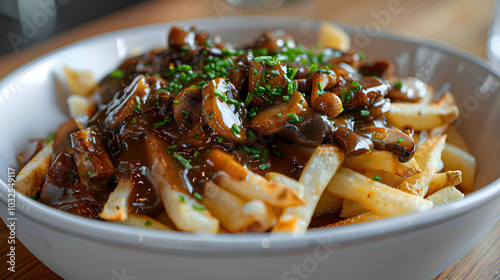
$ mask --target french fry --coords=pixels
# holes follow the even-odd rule
[[[90,71],[75,71],[65,65],[64,70],[70,91],[73,95],[88,96],[97,84],[94,74]]]
[[[262,200],[274,206],[285,207],[303,205],[304,201],[300,197],[298,193],[293,189],[280,183],[270,182],[261,176],[252,172],[234,160],[229,154],[217,149],[213,149],[207,154],[207,158],[214,168],[218,173],[214,180],[216,184],[237,195],[247,200],[256,199]]]
[[[431,181],[439,166],[442,151],[444,150],[446,136],[439,137],[431,137],[415,152],[414,157],[417,161],[422,172],[418,174],[405,179],[397,188],[402,191],[424,197],[428,190]]]
[[[313,214],[319,199],[325,188],[341,164],[344,159],[344,154],[339,148],[332,145],[323,145],[317,147],[310,158],[301,174],[299,181],[305,186],[304,199],[306,201],[305,205],[287,208],[279,219],[277,225],[273,228],[272,232],[291,232],[295,234],[300,234],[305,233],[310,223]]]
[[[179,230],[191,232],[218,233],[219,229],[219,220],[214,217],[206,207],[202,205],[192,196],[180,191],[184,188],[181,180],[178,174],[181,170],[180,163],[174,159],[172,155],[166,153],[161,141],[154,136],[148,135],[146,139],[146,151],[153,162],[151,169],[151,178],[161,197],[166,211],[169,216]]]
[[[93,115],[95,111],[95,109],[91,104],[88,98],[85,97],[80,95],[70,95],[66,100],[68,106],[68,110],[71,118],[75,118],[77,115],[82,114],[89,116]]]
[[[462,193],[454,187],[450,186],[439,190],[433,194],[427,197],[426,199],[433,202],[434,204],[435,205],[444,204],[448,203],[453,200],[462,199],[465,195]]]
[[[53,153],[53,141],[51,141],[41,150],[23,167],[19,173],[16,178],[16,190],[21,193],[27,196],[31,196],[41,190],[45,180],[47,172],[49,169],[51,164]]]
[[[415,131],[429,130],[436,127],[449,124],[455,120],[459,115],[458,107],[447,98],[443,98],[439,101],[428,105],[403,103],[393,103],[390,111],[386,114],[389,122],[397,127],[411,126]],[[445,93],[444,96],[452,96],[448,93]]]
[[[326,226],[324,227],[332,227],[353,224],[365,222],[376,221],[384,218],[385,217],[378,214],[376,214],[369,211],[354,217],[337,222]]]
[[[161,187],[160,194],[166,210],[178,229],[189,232],[217,233],[219,230],[219,220],[213,217],[209,211],[192,197],[186,194],[167,187]]]
[[[451,144],[447,143],[444,148],[441,158],[444,164],[444,171],[453,170],[462,170],[462,181],[460,185],[463,188],[468,191],[473,191],[474,189],[475,176],[476,176],[477,163],[475,157],[469,153]]]
[[[400,162],[395,154],[391,152],[387,151],[373,151],[368,153],[367,153],[356,156],[348,157],[344,160],[344,166],[350,168],[354,168],[364,170],[382,170],[393,173],[399,176],[408,177],[419,173],[420,171],[417,161],[413,158],[409,161],[405,163]]]
[[[222,226],[230,232],[262,232],[272,227],[276,221],[276,219],[273,212],[269,210],[265,204],[261,202],[260,205],[253,200],[246,202],[235,195],[231,193],[211,182],[207,182],[204,187],[204,193],[202,197],[203,204],[210,210],[212,214],[218,218]]]
[[[128,204],[128,199],[131,191],[133,187],[132,181],[128,178],[119,181],[117,186],[114,190],[109,196],[107,201],[101,213],[100,214],[100,218],[110,221],[126,221],[128,217],[128,211],[129,213]]]
[[[362,214],[368,211],[360,202],[351,200],[349,199],[344,199],[343,202],[342,210],[340,216],[340,217],[347,218],[351,218]]]
[[[405,178],[397,175],[391,172],[389,172],[381,170],[365,170],[367,171],[359,170],[361,171],[355,170],[358,172],[369,178],[380,178],[381,183],[392,187],[396,187],[403,182]]]
[[[288,186],[289,187],[296,191],[300,198],[302,198],[304,194],[304,189],[305,189],[304,185],[296,180],[293,179],[282,174],[275,172],[269,172],[264,176],[268,181]]]
[[[320,197],[315,209],[314,212],[313,216],[321,215],[329,213],[333,211],[336,211],[342,209],[343,199],[329,192],[325,191],[324,191]]]
[[[361,202],[367,209],[375,213],[388,217],[407,213],[415,211],[423,211],[432,208],[432,202],[427,201],[420,197],[406,193],[368,178],[350,169],[344,167],[340,167],[327,186],[327,190],[338,196],[343,198]]]
[[[143,228],[172,231],[174,229],[172,229],[166,225],[150,217],[144,215],[130,214],[129,214],[126,220],[120,221],[110,221],[114,223],[142,228]]]
[[[451,186],[456,186],[460,184],[462,180],[462,172],[459,170],[452,170],[454,171],[449,171],[442,173],[436,173],[433,177],[426,195],[428,196],[443,188],[445,188]]]

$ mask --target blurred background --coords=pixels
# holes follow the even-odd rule
[[[133,26],[185,19],[204,17],[218,17],[223,21],[224,17],[238,15],[295,16],[316,18],[332,21],[348,22],[369,25],[374,31],[381,27],[412,33],[444,41],[486,58],[485,46],[494,8],[494,0],[380,0],[215,0],[87,0],[0,0],[0,78],[20,65],[42,54],[67,44],[93,35]]]

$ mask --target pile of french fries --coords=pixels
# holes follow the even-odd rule
[[[372,221],[416,211],[426,211],[437,205],[463,198],[465,193],[473,191],[476,171],[476,160],[470,153],[464,140],[451,124],[458,116],[458,109],[451,93],[445,93],[435,101],[432,88],[428,87],[427,97],[418,103],[394,103],[386,116],[390,124],[400,128],[411,126],[416,131],[414,138],[417,148],[414,157],[406,163],[399,162],[397,156],[388,151],[375,151],[357,156],[346,158],[341,149],[332,145],[323,145],[316,147],[298,180],[273,172],[261,176],[249,170],[235,160],[231,155],[219,150],[210,150],[208,157],[211,165],[218,173],[212,181],[205,183],[202,196],[189,193],[184,188],[172,155],[161,148],[158,140],[152,136],[148,138],[148,148],[156,160],[151,171],[154,182],[163,202],[166,214],[155,219],[131,213],[127,201],[132,189],[132,181],[125,179],[119,180],[116,188],[109,197],[99,218],[112,222],[145,228],[210,233],[275,232],[298,234],[305,234],[313,217],[333,212],[340,212],[341,221],[332,223],[328,227]],[[52,147],[50,142],[21,171],[17,178],[17,191],[29,196],[40,190],[52,158]],[[82,79],[92,80],[86,73],[83,77],[70,69],[66,69],[70,87],[79,90],[68,98],[69,111],[73,118],[79,113],[90,114],[88,100],[84,96],[90,87],[82,85]]]

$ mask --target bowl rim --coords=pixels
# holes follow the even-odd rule
[[[395,235],[429,227],[447,220],[455,219],[492,200],[500,197],[500,178],[499,178],[468,195],[464,199],[431,209],[433,215],[423,212],[416,212],[384,219],[379,221],[357,224],[343,227],[314,230],[309,230],[305,235],[295,236],[288,234],[262,233],[240,234],[199,234],[179,232],[170,232],[119,225],[76,216],[50,207],[22,195],[16,195],[16,211],[33,222],[49,228],[55,231],[114,246],[138,247],[142,250],[148,250],[181,254],[187,254],[195,252],[200,256],[213,256],[215,252],[220,256],[234,256],[234,252],[238,251],[238,256],[287,252],[300,252],[319,245],[331,247],[342,247],[390,238]],[[197,25],[208,24],[218,21],[218,17],[202,18],[151,24],[116,30],[92,36],[53,50],[24,64],[0,79],[0,90],[12,80],[54,56],[59,52],[110,37],[119,36],[126,33],[176,24],[189,24],[195,21]],[[405,42],[438,50],[459,57],[485,69],[500,78],[500,70],[492,63],[450,44],[416,35],[381,28],[380,33],[372,37]],[[223,20],[249,23],[266,20],[267,16],[227,16]],[[300,17],[275,17],[290,23],[305,19],[318,25],[322,20]],[[8,185],[0,179],[0,201],[6,205]],[[349,31],[356,27],[360,28],[365,25],[333,22]]]

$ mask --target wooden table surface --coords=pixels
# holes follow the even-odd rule
[[[290,16],[310,17],[328,20],[372,25],[376,23],[386,28],[412,33],[436,39],[455,45],[486,59],[485,46],[488,29],[492,15],[494,0],[471,1],[467,0],[424,0],[420,1],[404,0],[387,0],[379,1],[363,0],[359,1],[341,0],[257,0],[249,1],[243,0],[226,2],[222,0],[199,1],[189,0],[181,1],[148,1],[116,12],[81,25],[15,53],[13,52],[0,57],[0,77],[26,62],[44,53],[78,40],[101,33],[134,26],[161,22],[203,17],[243,15]],[[475,247],[456,263],[435,279],[500,279],[500,221],[494,227]],[[17,247],[17,273],[8,273],[6,261],[8,229],[2,224],[0,228],[0,279],[61,279],[40,262],[20,243]],[[376,16],[384,13],[391,4],[397,4],[399,12],[390,14],[390,18],[383,19]]]

